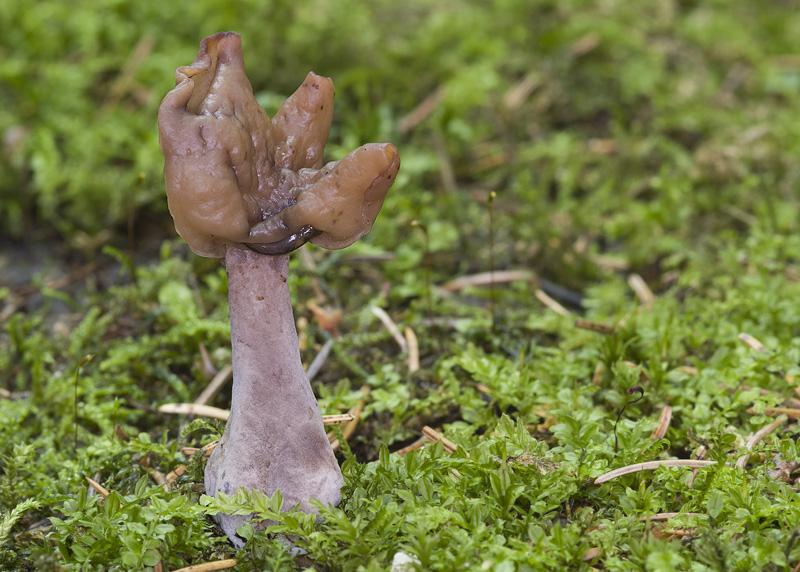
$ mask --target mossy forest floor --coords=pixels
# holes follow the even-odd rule
[[[411,0],[123,2],[123,0],[0,2],[0,525],[0,567],[7,570],[138,571],[213,570],[388,570],[399,553],[409,561],[404,571],[689,570],[800,570],[800,503],[798,497],[800,378],[800,13],[795,1],[691,1]],[[231,358],[225,274],[218,261],[198,258],[175,235],[166,209],[155,121],[159,100],[173,85],[173,70],[192,61],[201,37],[229,28],[242,33],[248,71],[258,99],[271,114],[310,70],[334,78],[338,98],[327,156],[334,160],[365,141],[393,141],[401,151],[402,170],[369,237],[341,252],[306,247],[293,256],[291,282],[303,361],[316,369],[312,384],[325,415],[354,413],[355,422],[330,428],[345,478],[342,502],[316,521],[257,493],[213,500],[203,495],[204,447],[219,437],[224,421],[165,412],[164,405],[195,402],[215,377],[224,381]],[[282,523],[266,533],[242,527],[248,546],[235,551],[209,517],[217,510],[254,512]],[[206,405],[228,408],[230,381]],[[291,535],[306,554],[294,555],[276,534]]]

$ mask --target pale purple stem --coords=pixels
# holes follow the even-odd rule
[[[206,493],[214,497],[218,491],[232,496],[241,487],[258,490],[270,496],[279,489],[284,499],[284,508],[289,509],[299,503],[303,512],[316,512],[309,502],[314,497],[326,505],[339,503],[343,478],[325,432],[320,410],[301,362],[288,282],[289,255],[266,256],[237,245],[227,247],[225,262],[228,279],[233,360],[233,381],[231,413],[223,435],[208,462],[205,474]],[[247,521],[249,517],[218,514],[216,520],[238,548],[244,543],[236,534],[236,528]],[[267,527],[271,522],[261,522],[255,529]]]

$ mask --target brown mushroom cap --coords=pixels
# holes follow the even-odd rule
[[[310,225],[321,232],[311,242],[327,248],[343,248],[369,232],[400,165],[396,148],[388,144],[371,144],[360,147],[338,162],[321,165],[332,119],[334,90],[332,80],[309,72],[302,86],[284,102],[272,120],[257,103],[245,72],[240,35],[230,32],[216,34],[203,40],[193,64],[176,69],[176,87],[166,95],[159,110],[160,143],[165,159],[165,175],[169,207],[178,232],[197,255],[224,258],[226,244],[267,243],[278,241]]]
[[[248,209],[246,194],[254,191],[255,174],[248,157],[254,150],[254,143],[249,136],[250,132],[266,133],[270,118],[255,103],[250,85],[244,73],[239,36],[231,33],[220,33],[203,40],[199,52],[192,65],[178,68],[175,73],[176,87],[166,95],[159,110],[160,143],[165,159],[164,169],[169,207],[177,231],[198,255],[210,257],[224,257],[226,243],[243,241],[248,235],[252,208]]]
[[[251,241],[269,242],[278,240],[309,225],[323,233],[309,241],[314,244],[329,249],[340,249],[352,244],[370,230],[382,206],[387,192],[393,183],[399,168],[399,155],[395,146],[388,144],[367,144],[353,151],[340,161],[327,164],[318,180],[297,194],[296,203],[285,208],[251,230]]]

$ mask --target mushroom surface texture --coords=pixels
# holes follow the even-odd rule
[[[321,413],[301,363],[288,283],[289,253],[308,241],[331,250],[347,247],[370,230],[399,169],[399,154],[392,144],[364,144],[339,161],[323,164],[323,154],[332,121],[334,90],[332,80],[309,73],[301,86],[285,101],[271,120],[257,103],[245,72],[240,35],[229,31],[205,38],[193,63],[175,70],[176,87],[166,95],[159,109],[159,131],[169,208],[178,233],[198,255],[223,259],[228,279],[234,376],[230,416],[224,432],[208,462],[205,474],[206,493],[233,494],[241,487],[270,495],[280,489],[287,509],[299,504],[304,512],[315,512],[310,499],[336,505],[341,497],[342,475],[325,433]],[[215,518],[237,548],[245,544],[235,529],[250,518],[219,513]],[[270,522],[259,522],[256,530],[269,526]]]

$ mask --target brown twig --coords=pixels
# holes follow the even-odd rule
[[[696,528],[667,528],[664,526],[658,526],[653,528],[653,536],[658,539],[676,539],[690,538],[696,536]]]
[[[166,490],[170,490],[170,485],[186,472],[187,466],[183,464],[179,464],[176,468],[166,475],[157,470],[148,468],[146,469],[155,482]]]

